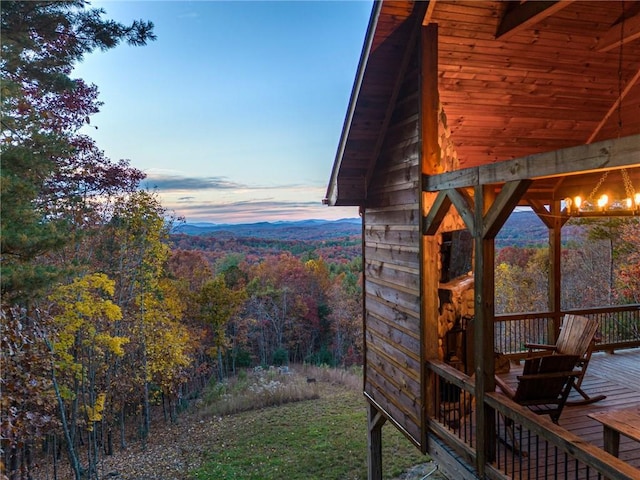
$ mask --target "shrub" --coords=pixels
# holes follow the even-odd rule
[[[287,365],[289,362],[289,355],[288,350],[281,348],[274,351],[273,356],[273,364],[276,366],[280,366]]]

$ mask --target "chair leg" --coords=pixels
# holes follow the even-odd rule
[[[565,405],[568,406],[572,406],[587,405],[605,399],[607,395],[597,395],[592,397],[587,394],[579,385],[574,384],[573,387],[583,398],[583,400],[567,401]]]

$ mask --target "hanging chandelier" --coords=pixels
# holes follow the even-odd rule
[[[640,193],[636,193],[627,170],[624,167],[621,171],[621,177],[624,188],[624,195],[619,195],[621,191],[619,185],[610,183],[604,194],[597,195],[612,170],[605,171],[596,184],[590,194],[586,199],[579,195],[565,198],[563,214],[570,216],[589,216],[593,217],[606,216],[633,216],[640,215]],[[622,80],[623,52],[623,35],[625,20],[624,5],[622,11],[620,32],[621,32],[618,61],[618,98],[615,105],[618,118],[618,139],[622,130],[622,103],[623,97]],[[618,195],[611,192],[618,190]]]
[[[587,198],[577,195],[573,197],[566,197],[564,200],[564,207],[563,214],[570,216],[589,216],[593,217],[606,216],[629,216],[640,215],[640,193],[636,193],[628,173],[626,169],[622,169],[621,173],[624,186],[624,196],[620,197],[606,192],[599,195],[598,194],[606,180],[610,171],[605,171]]]

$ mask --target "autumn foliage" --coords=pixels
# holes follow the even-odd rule
[[[359,301],[358,267],[343,260],[334,269],[304,246],[305,259],[275,248],[268,258],[227,253],[226,248],[205,253],[170,247],[169,236],[174,221],[153,193],[138,189],[144,174],[124,161],[109,160],[91,138],[79,132],[99,109],[98,88],[72,76],[74,64],[95,49],[107,50],[123,42],[138,46],[154,39],[152,23],[136,20],[128,26],[102,18],[105,13],[80,0],[60,1],[2,1],[2,112],[1,283],[0,476],[28,479],[43,461],[52,466],[53,478],[98,478],[99,459],[134,441],[144,441],[150,433],[154,411],[170,422],[214,379],[228,376],[245,367],[302,360],[335,364],[358,361],[360,312],[347,306]],[[354,279],[341,296],[345,275]]]

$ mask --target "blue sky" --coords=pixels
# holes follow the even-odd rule
[[[371,1],[126,1],[93,1],[91,6],[104,9],[107,17],[127,24],[136,18],[153,21],[158,39],[144,47],[119,46],[106,52],[94,52],[76,67],[73,75],[99,86],[102,111],[91,118],[91,127],[86,130],[112,160],[125,158],[148,175],[145,186],[156,189],[165,207],[191,222],[238,223],[319,218],[334,219],[359,216],[356,208],[322,206],[321,201],[326,191],[372,7]]]

